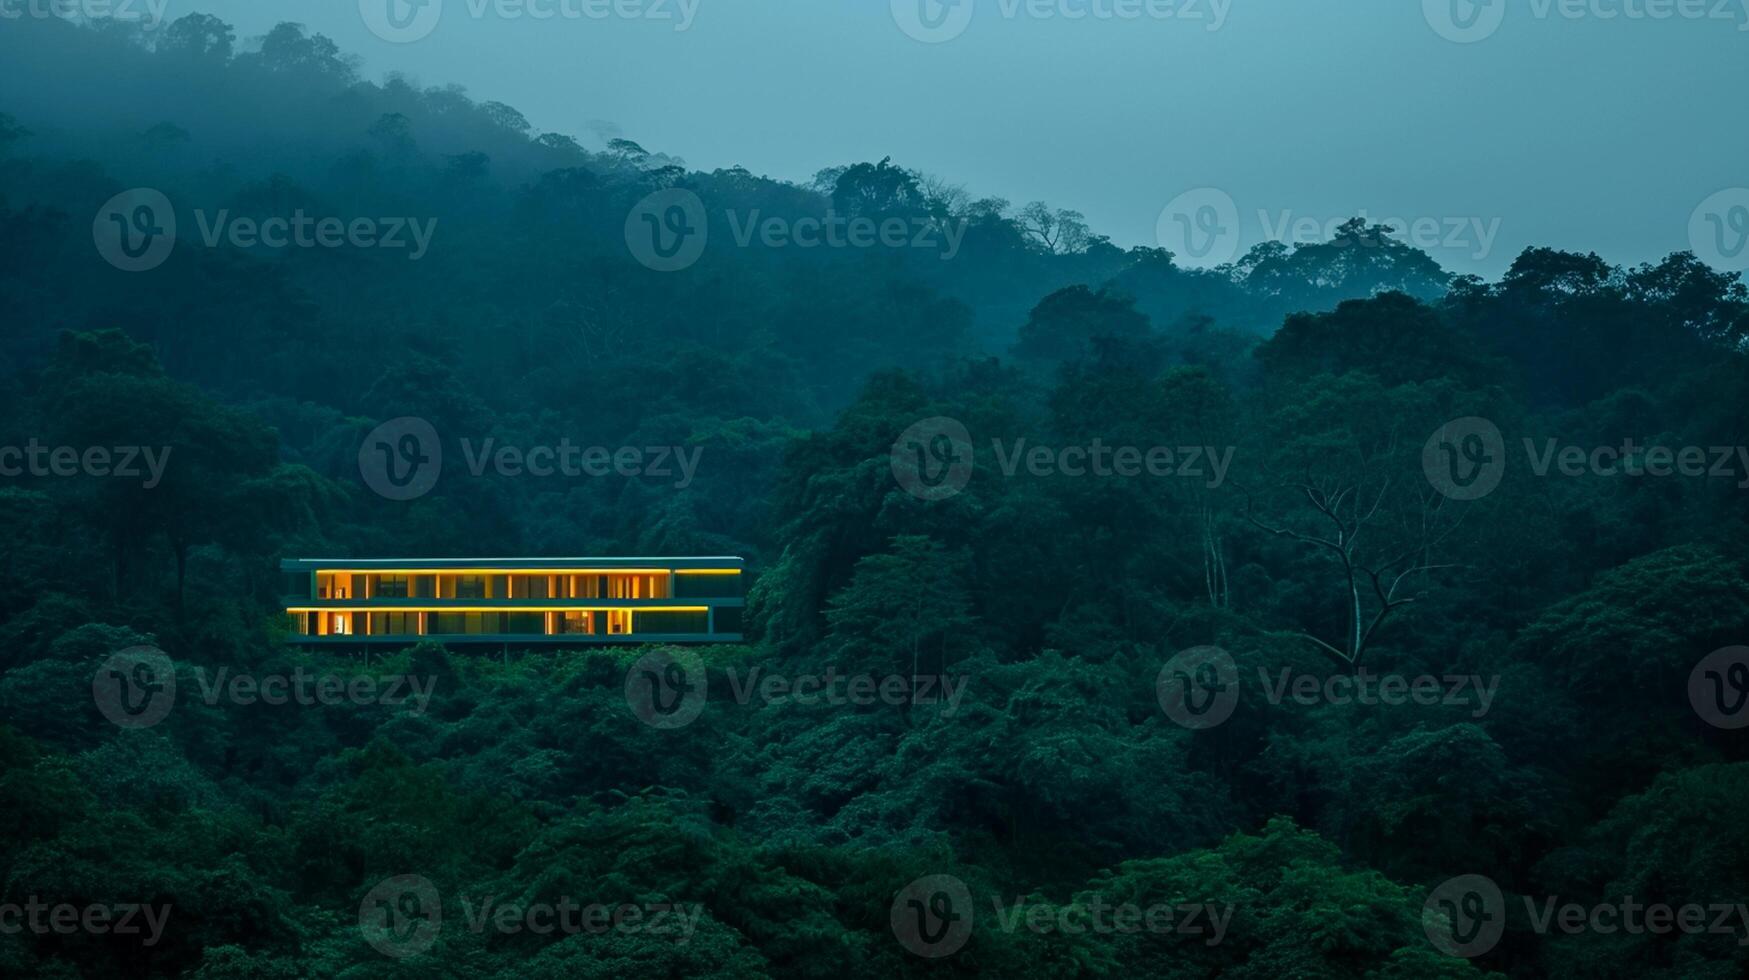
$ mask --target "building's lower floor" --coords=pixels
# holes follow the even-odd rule
[[[308,608],[288,610],[294,642],[410,641],[425,638],[456,642],[545,641],[560,642],[740,642],[742,609],[738,606],[713,605],[694,607],[601,608],[431,609],[391,608],[367,609]]]

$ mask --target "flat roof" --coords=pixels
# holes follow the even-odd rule
[[[655,568],[676,570],[738,568],[744,566],[744,559],[732,556],[717,557],[612,557],[488,558],[378,558],[286,559],[281,562],[282,571],[322,570],[363,571],[382,569],[401,571],[492,570],[540,570],[551,571],[575,569],[603,570]]]

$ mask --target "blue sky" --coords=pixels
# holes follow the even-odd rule
[[[1689,246],[1691,219],[1704,198],[1749,184],[1749,130],[1736,110],[1749,83],[1749,0],[1043,0],[481,0],[446,0],[390,21],[389,0],[167,0],[171,19],[195,10],[217,14],[250,39],[281,20],[301,21],[362,58],[367,77],[403,70],[427,85],[460,83],[475,97],[514,104],[537,125],[599,145],[600,122],[701,169],[740,164],[757,173],[802,180],[824,166],[883,157],[963,184],[970,193],[1077,209],[1119,245],[1158,244],[1163,210],[1187,191],[1216,190],[1234,205],[1244,248],[1267,236],[1313,231],[1354,213],[1418,224],[1434,256],[1450,268],[1496,275],[1528,244],[1597,251],[1615,262],[1642,262]]]

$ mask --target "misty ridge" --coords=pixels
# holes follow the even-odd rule
[[[833,331],[851,343],[856,377],[877,366],[922,366],[944,353],[1005,352],[1029,311],[1047,294],[1075,283],[1124,291],[1163,337],[1204,325],[1243,336],[1266,334],[1289,312],[1332,309],[1337,302],[1395,289],[1430,301],[1443,293],[1451,280],[1430,258],[1384,235],[1349,226],[1330,245],[1259,246],[1232,267],[1213,272],[1182,268],[1160,249],[1116,249],[1070,209],[978,198],[955,184],[878,160],[826,169],[807,187],[761,177],[736,169],[692,173],[677,159],[618,138],[590,151],[568,134],[535,132],[513,106],[473,102],[461,91],[393,75],[379,83],[360,79],[355,61],[326,39],[285,24],[264,37],[241,42],[217,19],[195,14],[151,31],[119,25],[82,30],[57,19],[13,21],[2,38],[9,114],[31,135],[9,141],[9,198],[77,212],[93,207],[77,195],[96,191],[47,160],[97,163],[113,190],[140,185],[162,190],[184,215],[184,238],[257,246],[257,230],[240,239],[236,222],[390,220],[429,230],[430,261],[410,273],[456,314],[482,302],[459,284],[486,277],[507,288],[491,298],[492,316],[550,317],[567,299],[564,278],[620,268],[626,258],[624,216],[651,191],[684,186],[705,200],[715,237],[708,251],[715,278],[749,283],[732,296],[695,297],[718,314],[713,340],[759,343],[749,328],[727,335],[723,321],[768,324],[782,344],[798,319],[772,287],[798,275],[813,289],[834,292],[869,262],[887,263],[916,290],[907,297],[869,297],[847,288]],[[873,241],[831,248],[832,228],[862,222],[871,223]],[[284,255],[292,278],[319,275],[320,255]],[[668,291],[632,267],[622,288],[631,294]],[[844,391],[841,375],[806,386],[813,397]],[[880,225],[902,220],[904,247],[892,248]],[[810,222],[820,225],[820,248],[783,247],[806,241]],[[894,304],[873,324],[872,303]],[[94,71],[61,72],[66,64],[97,65]]]
[[[1067,201],[1020,202],[980,196],[979,174],[924,174],[893,158],[793,161],[804,181],[689,167],[677,149],[637,143],[638,119],[603,122],[578,90],[576,132],[549,132],[440,78],[364,77],[357,57],[296,23],[244,38],[217,17],[191,13],[157,26],[0,18],[0,519],[0,975],[163,977],[911,977],[1722,978],[1749,972],[1749,288],[1720,262],[1749,248],[1749,210],[1711,213],[1718,246],[1625,268],[1589,252],[1532,246],[1496,281],[1446,271],[1434,257],[1450,241],[1493,248],[1511,216],[1433,221],[1260,212],[1267,240],[1216,262],[1233,203],[1186,192],[1160,225],[1188,248],[1117,246]],[[625,601],[677,630],[698,615],[721,643],[565,631],[585,599]],[[650,585],[582,592],[539,563],[588,555]],[[373,594],[299,568],[373,561]],[[733,590],[683,593],[675,561]],[[356,601],[336,634],[309,625]],[[1228,3],[1174,6],[1227,19]]]

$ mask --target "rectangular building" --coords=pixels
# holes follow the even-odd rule
[[[743,559],[723,558],[426,559],[300,559],[283,561],[286,610],[292,621],[292,641],[301,644],[411,644],[425,637],[449,644],[480,643],[542,644],[738,642],[742,641]]]

